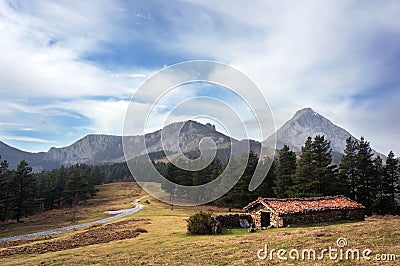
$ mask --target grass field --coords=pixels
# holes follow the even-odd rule
[[[277,264],[284,265],[400,265],[400,217],[372,217],[363,222],[346,222],[314,226],[265,230],[250,234],[244,229],[224,230],[223,235],[213,236],[190,236],[186,234],[186,218],[199,210],[212,211],[216,214],[225,213],[225,209],[211,208],[207,206],[197,207],[175,207],[172,211],[169,205],[148,197],[149,203],[142,202],[144,209],[137,213],[109,224],[81,229],[58,235],[0,245],[0,265],[273,265]],[[96,197],[78,208],[79,223],[104,217],[103,211],[127,208],[130,201],[145,195],[134,183],[116,183],[99,186],[100,191]],[[327,254],[323,261],[299,260],[279,260],[276,252],[271,259],[259,260],[256,252],[267,244],[269,249],[297,249],[301,252],[305,248],[317,250],[317,256],[323,248],[337,248],[337,238],[345,238],[348,243],[347,248],[363,250],[372,249],[371,260],[330,260]],[[1,225],[1,236],[31,232],[40,229],[48,229],[70,224],[70,212],[63,210],[58,217],[54,217],[52,212],[29,218],[22,226],[14,224]],[[396,261],[384,262],[375,260],[376,254],[397,254]],[[54,246],[58,247],[57,251],[48,252]]]

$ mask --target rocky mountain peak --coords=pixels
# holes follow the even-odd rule
[[[292,122],[297,124],[302,127],[307,128],[312,128],[324,126],[326,127],[329,126],[334,126],[334,124],[329,120],[321,115],[310,108],[306,108],[298,111],[296,113],[291,120]]]
[[[125,159],[122,144],[122,136],[98,135],[91,134],[86,136],[67,147],[51,148],[48,152],[36,153],[23,152],[0,142],[0,153],[3,159],[7,159],[14,168],[19,160],[25,159],[38,171],[45,169],[51,169],[63,165],[67,166],[78,163],[101,164],[121,162]],[[185,153],[199,150],[199,142],[205,137],[213,139],[218,149],[229,149],[232,143],[247,144],[244,140],[240,141],[216,131],[215,126],[209,123],[205,124],[191,120],[173,123],[157,131],[143,135],[131,136],[124,137],[124,141],[132,148],[127,157],[132,158],[146,154],[164,151],[173,154],[180,150]],[[310,108],[305,108],[296,112],[294,116],[275,132],[276,149],[281,149],[285,143],[298,154],[309,136],[324,135],[327,140],[331,142],[332,153],[342,154],[345,148],[346,139],[352,135],[342,128],[335,125],[328,119],[319,114]],[[274,142],[274,134],[264,142],[264,146],[271,150],[275,149]],[[251,150],[256,151],[260,150],[261,146],[259,142],[250,140]],[[161,131],[163,139],[161,143]],[[379,154],[382,158],[386,156]]]
[[[327,140],[331,142],[332,153],[343,154],[346,144],[346,139],[350,137],[357,139],[344,129],[334,124],[328,119],[316,112],[310,108],[305,108],[296,112],[295,115],[280,128],[275,132],[276,140],[276,148],[281,149],[285,143],[287,145],[295,152],[299,153],[306,140],[309,136],[313,138],[317,135],[324,135]],[[273,136],[270,136],[265,142],[267,146],[272,144]],[[383,159],[384,155],[379,154]],[[374,151],[377,155],[378,153]]]
[[[305,141],[309,136],[314,137],[317,135],[324,135],[326,139],[331,142],[332,151],[342,153],[345,147],[345,140],[352,135],[342,128],[333,124],[331,121],[319,114],[310,108],[305,108],[296,112],[295,115],[280,128],[276,132],[276,148],[281,149],[285,143],[293,150],[296,152],[300,152],[302,145],[303,147]],[[266,140],[270,139],[271,137]]]

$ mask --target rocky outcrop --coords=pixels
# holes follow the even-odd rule
[[[281,149],[285,143],[293,150],[296,152],[300,152],[302,147],[309,136],[314,137],[317,135],[324,135],[326,139],[330,141],[332,150],[334,151],[343,153],[346,143],[346,139],[352,135],[342,128],[333,124],[332,122],[314,111],[310,108],[306,108],[301,110],[300,110],[288,121],[280,128],[275,133],[277,143],[276,148]],[[272,137],[269,137],[265,143],[269,143]]]
[[[328,119],[319,114],[310,108],[306,108],[296,112],[294,116],[275,132],[276,142],[276,149],[281,149],[286,143],[295,153],[300,153],[302,147],[309,136],[313,138],[318,135],[324,135],[326,140],[330,141],[335,163],[339,163],[346,146],[346,139],[350,137],[355,138],[346,130],[334,124]],[[273,136],[271,136],[263,143],[268,147],[272,146]],[[374,151],[375,154],[385,158],[385,156]]]
[[[72,144],[66,147],[56,148],[51,148],[48,152],[32,153],[21,151],[0,142],[0,154],[10,162],[10,167],[15,168],[17,163],[23,159],[27,160],[30,165],[34,167],[36,171],[53,169],[62,165],[67,166],[79,163],[92,164],[107,164],[125,161],[122,142],[124,137],[109,135],[96,135],[92,134],[86,136]],[[198,122],[189,120],[189,121],[174,123],[167,126],[163,129],[145,135],[129,136],[125,137],[124,141],[132,148],[127,158],[133,158],[150,153],[164,151],[170,154],[177,153],[180,149],[183,153],[187,153],[199,150],[199,143],[204,138],[210,138],[215,142],[218,149],[224,149],[229,148],[232,142],[240,142],[215,130],[215,126],[208,124],[205,125]],[[258,142],[252,141],[250,146],[257,147]]]
[[[126,154],[128,158],[133,158],[150,153],[165,152],[172,155],[180,150],[184,153],[194,155],[199,154],[199,142],[205,138],[211,138],[215,143],[218,150],[217,155],[220,160],[224,161],[229,157],[231,145],[235,143],[234,154],[243,154],[247,149],[247,141],[243,140],[239,141],[216,131],[215,126],[208,124],[202,124],[198,122],[189,120],[168,125],[162,129],[145,135],[130,136],[126,137],[107,135],[90,135],[86,136],[67,147],[57,148],[51,148],[48,152],[32,153],[21,151],[0,142],[0,155],[10,162],[10,167],[14,169],[20,160],[25,159],[37,171],[53,169],[62,165],[67,166],[79,163],[92,164],[105,164],[123,162],[125,159],[122,145],[123,141],[131,147],[130,152]],[[342,128],[335,125],[329,120],[310,109],[306,108],[299,111],[275,133],[277,143],[276,148],[281,149],[285,143],[298,154],[308,136],[324,135],[327,140],[331,142],[333,161],[338,164],[345,148],[346,140],[351,134]],[[273,142],[273,135],[264,142],[266,153],[269,157],[274,153]],[[261,148],[261,143],[254,140],[249,140],[250,150],[259,153]],[[378,154],[384,159],[384,155]]]
[[[78,163],[97,164],[105,163],[115,161],[121,161],[123,157],[122,140],[120,136],[102,135],[88,135],[68,147],[58,148],[52,148],[47,152],[46,157],[65,165],[70,165]]]

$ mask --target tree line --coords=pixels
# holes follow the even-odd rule
[[[187,199],[192,202],[200,201],[206,197],[215,193],[217,191],[210,191],[202,190],[195,194],[191,191],[184,188],[177,188],[175,184],[187,186],[196,186],[208,183],[214,180],[222,174],[225,176],[218,182],[223,182],[224,178],[241,176],[239,180],[228,192],[210,204],[232,208],[241,208],[251,201],[262,195],[273,195],[274,175],[275,162],[271,161],[267,162],[268,158],[261,163],[262,171],[267,172],[268,166],[272,163],[271,168],[263,182],[256,190],[249,192],[248,187],[259,160],[257,154],[251,152],[238,158],[233,157],[228,162],[222,163],[217,157],[206,167],[197,171],[191,171],[182,169],[169,162],[161,173],[165,178],[174,183],[163,182],[161,187],[170,194],[170,201],[176,200]],[[208,160],[200,157],[197,163],[202,164],[200,160]],[[215,185],[215,189],[221,188],[219,183]],[[246,166],[242,174],[242,166]],[[229,163],[229,168],[226,167]],[[190,169],[190,167],[185,168]]]
[[[280,151],[277,159],[265,158],[261,160],[261,165],[267,173],[266,177],[259,187],[253,191],[249,191],[248,187],[259,160],[258,155],[252,152],[244,157],[233,158],[231,162],[222,163],[216,158],[204,169],[197,171],[189,171],[183,170],[170,163],[153,163],[159,172],[172,182],[187,186],[202,185],[215,179],[226,169],[227,163],[231,164],[229,171],[225,171],[226,175],[238,176],[235,165],[240,166],[245,161],[246,167],[238,182],[225,195],[210,204],[232,208],[240,208],[259,197],[276,197],[281,198],[338,195],[344,195],[363,204],[366,208],[366,214],[400,214],[399,194],[400,190],[399,178],[400,172],[399,162],[392,151],[388,154],[385,164],[380,156],[375,156],[368,142],[362,136],[359,141],[352,138],[347,139],[344,154],[339,165],[332,164],[332,152],[329,141],[323,136],[317,136],[313,139],[309,136],[298,155],[285,144]],[[19,163],[16,169],[10,170],[7,160],[0,160],[0,221],[14,219],[18,222],[24,217],[39,211],[59,208],[76,206],[82,201],[94,196],[96,192],[95,185],[119,181],[134,181],[125,162],[109,165],[92,166],[79,164],[34,174],[28,163],[24,160]],[[184,197],[194,200],[199,200],[210,192],[204,191],[196,195],[189,195],[186,190],[178,191],[168,183],[163,183],[161,187],[173,197]],[[135,169],[141,169],[144,175],[149,172],[147,167],[153,167],[135,160]]]
[[[6,221],[14,218],[18,223],[23,218],[39,211],[65,207],[73,207],[77,205],[82,201],[94,196],[96,191],[95,186],[100,182],[98,170],[97,168],[82,164],[75,165],[68,168],[63,167],[48,172],[34,173],[28,163],[24,159],[20,162],[15,170],[10,170],[7,160],[2,160],[0,166],[0,221]]]
[[[329,142],[322,136],[317,136],[313,139],[309,137],[302,148],[298,159],[296,155],[286,144],[279,152],[278,164],[276,170],[276,179],[274,190],[276,196],[280,198],[291,197],[308,197],[313,196],[344,195],[364,205],[366,209],[366,214],[370,215],[374,213],[379,214],[400,214],[400,209],[397,202],[397,198],[399,193],[399,162],[392,151],[388,155],[384,165],[381,156],[375,156],[370,146],[370,143],[362,137],[358,140],[350,137],[346,140],[346,146],[343,156],[339,165],[332,164],[332,153]]]
[[[398,203],[399,187],[399,163],[392,151],[388,155],[384,165],[381,156],[375,156],[368,142],[362,136],[359,141],[350,137],[346,141],[346,149],[339,165],[332,164],[332,152],[329,141],[319,135],[314,138],[308,137],[298,155],[286,145],[280,150],[278,158],[273,160],[271,167],[261,185],[255,191],[249,191],[248,187],[259,160],[258,156],[252,152],[242,158],[234,158],[232,164],[238,163],[242,160],[248,160],[246,168],[242,176],[233,188],[223,196],[211,204],[232,208],[237,207],[241,208],[259,197],[274,197],[281,198],[344,195],[366,206],[366,214],[400,214],[400,207]],[[188,186],[198,185],[210,182],[216,178],[225,170],[227,163],[222,163],[216,158],[210,165],[199,171],[188,171],[180,169],[171,163],[167,164],[162,173],[167,179],[175,183]],[[162,184],[162,188],[166,190],[173,197],[186,197],[193,200],[200,195],[189,195],[184,191],[177,191],[169,184]],[[262,166],[267,167],[269,158],[261,160]]]
[[[7,160],[2,160],[0,155],[0,222],[15,219],[18,223],[23,218],[40,211],[68,207],[75,207],[84,201],[96,195],[96,185],[120,181],[134,181],[125,162],[108,165],[104,165],[94,166],[82,164],[78,164],[68,167],[61,166],[60,168],[49,171],[43,171],[39,173],[34,173],[32,169],[26,161],[22,160],[18,165],[16,169],[10,169]],[[164,163],[155,164],[157,168],[163,169]],[[139,165],[140,162],[133,162]]]

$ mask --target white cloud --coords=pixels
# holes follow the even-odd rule
[[[122,135],[122,127],[124,118],[129,102],[130,101],[124,100],[110,100],[106,101],[88,100],[79,100],[66,103],[58,103],[58,106],[63,109],[76,112],[90,119],[94,123],[90,126],[96,130],[92,133],[105,134],[109,134]]]
[[[7,122],[0,122],[0,127],[12,127],[21,126],[23,125],[19,123]]]
[[[36,129],[32,128],[21,128],[18,130],[25,131],[38,131]]]
[[[31,3],[39,14],[33,15],[28,12],[23,12],[20,7],[15,9],[4,2],[0,3],[0,23],[2,30],[0,37],[0,48],[3,52],[0,58],[0,66],[2,70],[0,74],[1,86],[0,95],[4,98],[10,97],[10,91],[14,99],[18,97],[43,98],[76,98],[84,96],[103,95],[117,97],[129,95],[133,92],[133,88],[139,84],[143,75],[117,76],[80,59],[81,54],[88,50],[93,51],[99,47],[96,43],[112,38],[116,38],[115,28],[107,22],[107,17],[113,9],[112,5],[105,3],[98,5],[87,1],[80,3],[76,2],[62,5],[59,3],[43,1]]]
[[[20,136],[14,136],[0,135],[0,139],[3,140],[12,140],[17,141],[30,142],[39,143],[54,144],[58,143],[58,142],[47,140],[39,138],[30,137]]]
[[[396,55],[399,40],[394,37],[400,34],[400,5],[399,1],[371,2],[306,1],[294,7],[292,1],[257,1],[250,5],[246,2],[184,1],[175,6],[171,4],[158,4],[154,10],[141,11],[137,2],[131,6],[116,1],[100,3],[92,1],[69,2],[27,1],[13,6],[0,1],[0,48],[3,52],[0,58],[0,98],[2,122],[15,121],[27,128],[37,128],[29,123],[33,115],[46,117],[56,115],[79,119],[82,115],[92,122],[86,126],[97,133],[120,134],[127,101],[141,82],[157,69],[128,69],[108,71],[106,67],[82,59],[86,52],[108,54],[107,47],[101,43],[124,44],[129,40],[147,38],[160,51],[189,58],[212,58],[231,64],[252,78],[266,97],[271,106],[277,126],[281,125],[300,108],[311,107],[357,136],[364,134],[383,154],[396,144],[400,129],[395,122],[398,117],[387,114],[398,113],[399,89],[392,91],[389,96],[376,99],[354,100],[354,96],[366,94],[373,87],[378,87],[386,80],[385,75],[388,60]],[[139,95],[144,111],[153,92],[146,91]],[[193,96],[190,92],[174,95],[179,99]],[[140,23],[123,25],[132,18],[140,19]],[[145,31],[140,31],[146,22],[154,24]],[[160,80],[160,84],[171,84],[172,80]],[[163,101],[166,106],[174,101]],[[176,120],[187,116],[176,115]],[[160,61],[159,65],[171,63]],[[157,129],[155,124],[148,127]],[[159,114],[163,115],[160,105]]]
[[[277,126],[281,126],[286,121],[300,108],[311,107],[357,136],[368,135],[373,146],[385,153],[391,147],[400,153],[395,135],[400,135],[400,129],[394,126],[396,118],[392,116],[388,119],[382,119],[390,112],[398,113],[397,104],[393,101],[386,101],[385,106],[378,104],[372,109],[368,100],[354,101],[354,96],[368,93],[372,86],[381,91],[390,81],[384,78],[388,60],[395,55],[399,40],[394,38],[400,33],[400,22],[397,15],[400,11],[399,1],[377,2],[364,2],[359,5],[352,2],[322,1],[306,1],[294,8],[291,1],[263,1],[253,5],[242,4],[232,5],[211,1],[191,2],[195,5],[199,5],[207,10],[202,12],[216,13],[221,26],[229,22],[233,25],[237,23],[250,26],[257,34],[248,33],[241,36],[234,34],[222,32],[209,21],[205,20],[207,36],[185,32],[178,33],[178,39],[182,42],[180,48],[189,50],[205,56],[210,55],[223,61],[227,61],[251,77],[263,92],[273,110]],[[397,41],[397,46],[387,43],[389,37]],[[386,39],[381,42],[378,38],[386,35]],[[359,105],[368,104],[368,108]],[[381,56],[375,55],[378,50]],[[378,99],[370,100],[377,103]]]

